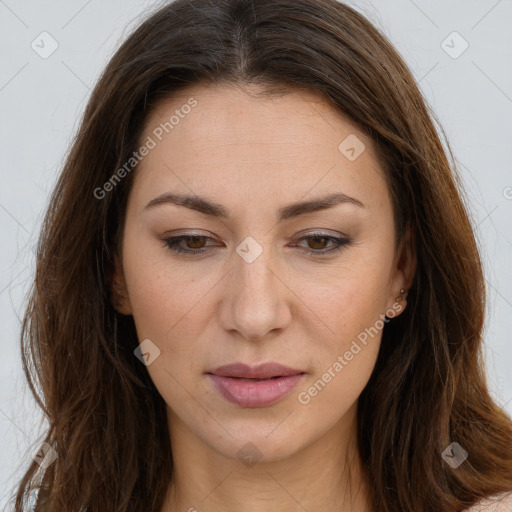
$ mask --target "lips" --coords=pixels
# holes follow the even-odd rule
[[[275,362],[271,362],[252,367],[242,363],[238,363],[222,366],[208,373],[210,380],[221,395],[230,402],[243,407],[259,407],[268,406],[278,402],[290,393],[293,388],[301,381],[305,374],[301,370],[290,368]]]
[[[223,377],[227,377],[251,379],[267,379],[275,377],[284,377],[304,373],[300,370],[290,368],[274,362],[270,362],[268,363],[264,363],[254,367],[241,363],[231,364],[219,367],[209,373]]]

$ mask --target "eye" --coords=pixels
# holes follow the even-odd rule
[[[213,240],[212,238],[204,235],[194,234],[189,235],[183,235],[175,237],[165,238],[163,241],[165,246],[171,250],[178,253],[189,254],[197,254],[204,253],[203,247],[206,240]],[[186,247],[180,246],[180,244],[185,241]]]
[[[298,246],[303,248],[304,252],[310,255],[317,256],[332,254],[340,250],[345,246],[351,244],[351,240],[346,237],[338,237],[319,232],[306,235],[300,238],[299,241],[309,240],[308,247]],[[202,234],[187,234],[163,239],[164,244],[169,250],[186,255],[201,254],[207,252],[208,245],[205,245],[207,241],[214,239]],[[333,244],[330,249],[327,244]]]
[[[299,242],[305,240],[309,240],[308,245],[304,252],[311,255],[320,256],[331,254],[341,250],[345,245],[350,245],[351,241],[348,237],[337,237],[321,233],[313,233],[304,236],[299,239]],[[323,250],[330,241],[334,246],[326,250]]]

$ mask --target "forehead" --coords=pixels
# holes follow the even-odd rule
[[[146,119],[141,141],[152,139],[154,146],[139,164],[135,181],[138,191],[146,195],[161,193],[164,189],[189,188],[188,192],[215,194],[225,199],[226,188],[233,194],[252,192],[251,197],[274,195],[278,200],[283,193],[294,199],[316,192],[323,193],[337,189],[351,195],[371,197],[386,195],[385,181],[371,141],[345,116],[313,92],[291,90],[287,94],[258,96],[263,89],[256,86],[239,87],[221,84],[190,86],[158,104]]]

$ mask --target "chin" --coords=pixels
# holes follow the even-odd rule
[[[226,429],[234,436],[226,435],[220,438],[207,440],[211,447],[224,456],[230,459],[238,460],[250,467],[257,463],[277,462],[291,457],[303,448],[307,441],[301,437],[305,435],[303,431],[300,437],[292,433],[287,425],[279,424],[280,420],[261,423],[255,425],[239,424],[236,429],[228,425]]]

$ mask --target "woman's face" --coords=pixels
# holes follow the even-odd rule
[[[251,457],[269,461],[282,459],[310,446],[330,432],[339,432],[353,424],[356,403],[374,368],[385,318],[397,316],[403,307],[394,300],[409,283],[413,265],[405,253],[395,252],[395,236],[391,198],[370,140],[330,106],[311,93],[297,92],[260,99],[228,86],[204,87],[193,85],[159,106],[147,119],[140,146],[145,145],[129,199],[122,248],[122,272],[118,266],[117,279],[126,286],[127,299],[118,311],[133,315],[148,372],[167,405],[171,439],[186,433],[227,458]],[[231,374],[217,369],[237,362],[253,368],[263,363],[278,363],[291,369],[290,376],[270,365],[268,374],[243,374],[235,368]]]

